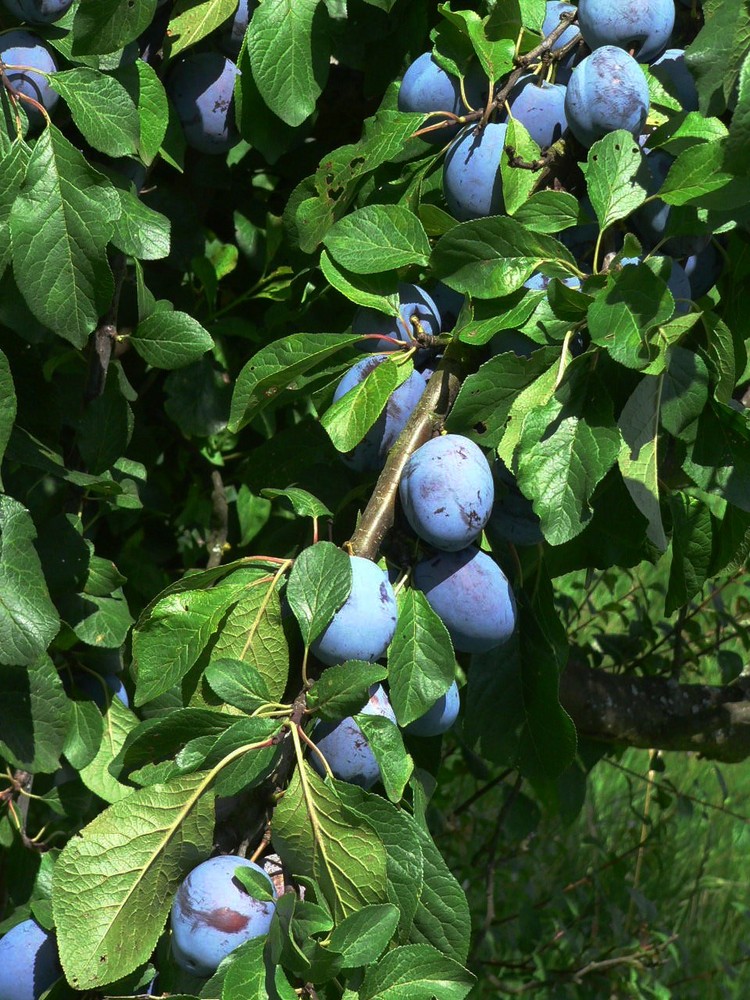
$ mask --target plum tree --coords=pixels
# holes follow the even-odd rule
[[[623,128],[637,136],[643,129],[649,110],[648,86],[643,72],[635,59],[622,49],[611,45],[604,45],[593,52],[574,68],[568,83],[565,100],[565,112],[570,130],[582,145],[589,146],[610,132]]]
[[[552,278],[539,272],[537,272],[532,275],[523,283],[523,287],[536,291],[547,291]],[[574,275],[559,279],[565,286],[575,289],[580,289],[581,283],[580,279]]]
[[[685,49],[669,48],[650,64],[650,73],[657,78],[667,92],[678,101],[685,111],[697,111],[699,103],[697,86],[685,60]]]
[[[525,334],[515,330],[506,330],[494,335],[490,342],[490,349],[493,356],[510,352],[514,353],[518,357],[528,357],[541,346]]]
[[[441,332],[447,332],[453,330],[465,301],[465,296],[451,288],[442,282],[437,282],[430,290],[430,294],[439,312],[441,319]]]
[[[73,0],[2,0],[3,6],[12,14],[19,19],[33,25],[43,25],[52,23],[60,19],[72,5]]]
[[[724,264],[724,256],[712,240],[703,248],[687,257],[683,263],[684,270],[690,282],[691,290],[691,298],[696,299],[704,295],[713,287],[722,271]]]
[[[446,153],[443,170],[443,190],[450,213],[460,221],[498,214],[503,210],[502,187],[500,161],[507,131],[507,124],[490,122],[482,130],[471,126],[464,129],[453,142]]]
[[[543,541],[540,520],[533,510],[532,502],[522,493],[518,486],[514,475],[498,457],[491,466],[495,483],[495,498],[491,515],[486,528],[488,535],[491,539],[496,538],[515,545],[536,545]]]
[[[239,139],[234,117],[233,86],[239,71],[231,60],[216,52],[191,52],[179,60],[171,70],[166,83],[167,91],[175,107],[188,145],[200,152],[211,154],[226,153]]]
[[[505,574],[491,557],[473,545],[456,552],[440,552],[416,563],[413,573],[414,585],[423,592],[430,605],[446,626],[456,651],[474,653],[487,651],[505,642],[513,634],[516,618],[515,599]]]
[[[675,260],[669,260],[671,267],[667,285],[675,301],[675,316],[686,315],[690,310],[690,301],[692,297],[691,283],[683,267]],[[641,264],[641,258],[635,257],[622,257],[619,263],[624,267]],[[666,260],[669,258],[653,258],[657,260]]]
[[[455,724],[460,708],[460,697],[457,683],[455,680],[446,693],[442,695],[428,711],[405,727],[404,731],[411,736],[430,737],[445,733]]]
[[[109,698],[107,688],[112,692],[112,696],[117,697],[127,708],[129,704],[129,698],[122,679],[115,674],[110,673],[99,675],[81,671],[74,671],[74,681],[79,690],[89,696],[102,710],[106,709]]]
[[[561,84],[552,84],[539,78],[533,73],[521,78],[509,94],[508,103],[511,116],[521,122],[538,145],[543,148],[550,146],[561,137],[567,126],[565,114],[565,99],[566,87]]]
[[[588,46],[593,50],[606,46],[616,46],[629,52],[640,62],[651,62],[666,48],[674,26],[675,18],[674,0],[630,0],[622,4],[613,4],[605,0],[580,0],[578,7],[578,17],[581,33]]]
[[[357,556],[351,556],[352,584],[350,593],[343,605],[336,611],[331,622],[323,632],[311,645],[312,652],[324,663],[332,665],[352,659],[375,661],[384,654],[393,637],[397,619],[397,607],[395,595],[386,573],[373,561]]]
[[[362,730],[353,717],[348,717],[337,723],[318,722],[313,731],[313,740],[326,759],[335,777],[367,789],[371,788],[380,778],[380,767]],[[369,699],[360,710],[361,714],[383,716],[396,725],[396,718],[384,689],[379,683],[371,689]],[[325,770],[317,754],[313,753],[310,757],[312,765],[322,776]]]
[[[38,37],[31,32],[23,29],[15,29],[0,35],[0,60],[8,67],[5,74],[9,84],[16,91],[32,99],[42,105],[48,113],[52,112],[58,100],[58,94],[53,90],[44,74],[49,74],[58,71],[56,61],[51,53]],[[31,129],[39,129],[44,125],[45,119],[43,113],[27,101],[20,101],[27,116]],[[13,65],[27,68],[14,70]],[[32,71],[38,68],[39,74]]]
[[[400,499],[408,522],[419,537],[440,550],[453,551],[467,547],[482,530],[490,515],[494,494],[494,489],[490,467],[481,449],[469,439],[457,434],[448,434],[432,439],[416,450],[405,465],[399,484]]]
[[[561,14],[574,12],[576,7],[562,0],[547,0],[544,20],[542,26],[542,34],[546,37],[559,25]],[[565,84],[569,78],[572,69],[579,56],[579,50],[576,46],[572,51],[556,63],[556,72],[555,79],[557,83]],[[573,41],[580,34],[577,26],[571,24],[556,40],[551,47],[551,52],[557,52]]]
[[[180,885],[171,908],[172,952],[178,965],[194,975],[204,977],[212,974],[223,958],[244,942],[268,932],[275,908],[275,901],[256,898],[235,878],[236,868],[250,868],[268,881],[270,894],[277,895],[272,881],[260,866],[244,858],[233,855],[220,855],[211,858],[195,867]]]
[[[220,39],[222,50],[234,60],[239,54],[252,13],[257,6],[257,0],[239,0],[239,4],[232,18],[223,29]]]
[[[389,451],[404,427],[410,415],[425,389],[425,381],[419,372],[413,371],[409,376],[390,396],[383,411],[364,437],[354,449],[341,456],[344,462],[356,471],[370,471],[382,468]],[[386,359],[384,355],[372,355],[360,360],[342,378],[334,393],[333,400],[336,401],[361,382]]]
[[[398,94],[398,109],[402,111],[428,114],[432,112],[447,111],[457,115],[462,115],[474,108],[483,106],[486,101],[488,88],[487,79],[476,65],[464,77],[464,90],[469,106],[464,102],[459,79],[446,72],[437,62],[431,52],[425,52],[413,61],[405,72]],[[426,141],[441,144],[457,134],[461,125],[445,127],[422,135]],[[435,122],[440,120],[436,115]]]
[[[415,323],[419,324],[425,334],[432,336],[438,334],[441,329],[441,317],[437,306],[429,294],[416,284],[400,283],[398,287],[399,307],[399,315],[394,317],[369,307],[360,307],[355,313],[352,323],[352,333],[362,336],[370,336],[378,333],[410,344],[415,330]],[[380,351],[391,351],[397,348],[387,340],[368,339],[362,342],[361,349],[369,352]]]
[[[4,1000],[37,1000],[62,973],[59,961],[55,935],[44,930],[31,918],[17,924],[0,939],[0,997]]]

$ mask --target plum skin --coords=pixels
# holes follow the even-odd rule
[[[409,376],[390,396],[383,411],[364,437],[351,451],[341,456],[348,466],[357,471],[372,471],[382,468],[388,453],[398,437],[419,400],[426,386],[424,378],[417,371],[412,371]],[[333,398],[334,403],[363,380],[387,358],[383,355],[373,355],[361,359],[346,373],[335,390]]]
[[[567,126],[564,107],[566,88],[560,84],[552,84],[545,81],[538,81],[535,74],[520,79],[509,95],[508,102],[512,117],[524,125],[533,140],[542,148],[548,148],[561,137]]]
[[[239,54],[252,13],[257,6],[257,0],[239,0],[239,4],[233,17],[226,25],[220,39],[220,45],[223,51],[233,59]]]
[[[666,48],[674,26],[675,18],[674,0],[630,0],[626,3],[616,4],[608,0],[579,0],[578,6],[580,31],[588,46],[593,50],[606,46],[615,46],[628,51],[634,50],[634,58],[640,62],[651,62]]]
[[[446,693],[440,697],[428,711],[404,727],[404,731],[411,736],[426,737],[441,735],[449,730],[454,724],[458,716],[460,705],[460,700],[457,682],[454,681]]]
[[[624,129],[635,135],[641,132],[649,111],[649,97],[647,81],[638,63],[626,52],[614,46],[608,45],[597,49],[583,60],[572,72],[566,91],[565,110],[569,128],[582,145],[589,146],[613,130]]]
[[[311,645],[311,649],[317,658],[328,665],[336,665],[351,659],[373,662],[383,656],[395,633],[397,617],[397,607],[395,595],[386,573],[372,561],[358,556],[350,556],[352,575],[352,586],[350,594],[321,635]]]
[[[233,876],[238,867],[248,867],[263,874],[274,897],[276,893],[273,883],[260,866],[246,859],[232,855],[220,855],[209,859],[192,870],[184,880],[177,892],[171,910],[172,949],[175,960],[180,967],[197,976],[208,976],[213,973],[223,958],[244,942],[268,932],[275,908],[275,902],[254,899]]]
[[[398,110],[403,112],[424,113],[447,111],[457,115],[465,114],[469,110],[462,99],[459,80],[441,68],[430,52],[424,52],[412,62],[404,74],[398,96]],[[464,79],[464,87],[469,103],[475,108],[484,105],[486,98],[487,82],[481,73],[469,72]],[[456,135],[461,126],[447,126],[421,137],[426,141],[439,144]],[[436,115],[434,124],[441,119]]]
[[[53,73],[57,71],[57,65],[53,56],[36,35],[23,29],[16,29],[0,35],[0,59],[8,65],[33,66],[46,73]],[[26,71],[9,69],[6,74],[8,81],[18,91],[34,99],[44,107],[48,113],[52,112],[58,101],[58,95],[43,76]],[[25,100],[20,102],[29,120],[30,127],[37,129],[43,127],[45,120],[43,114]]]
[[[480,534],[490,516],[494,495],[494,486],[490,467],[481,449],[463,435],[447,434],[428,441],[412,454],[404,468],[399,485],[400,498],[407,520],[418,536],[438,549],[452,551],[465,548]]]
[[[441,552],[416,564],[413,574],[414,585],[424,593],[427,601],[446,626],[456,650],[460,652],[473,653],[485,652],[505,642],[513,633],[516,620],[515,601],[508,581],[503,572],[491,557],[474,546],[455,552]]]
[[[45,931],[32,919],[27,919],[16,925],[0,939],[0,996],[5,1000],[37,1000],[62,973],[59,961],[55,935]]]
[[[313,740],[326,759],[335,777],[366,789],[370,788],[380,779],[380,768],[364,734],[354,718],[350,716],[337,723],[318,722],[313,732]],[[369,698],[358,714],[377,715],[387,718],[395,725],[396,718],[382,685],[378,684],[371,688]],[[313,766],[320,775],[325,776],[325,770],[317,754],[313,753],[310,759]]]
[[[502,186],[500,164],[507,131],[507,123],[489,123],[480,132],[473,126],[466,127],[451,144],[446,154],[443,170],[443,190],[450,214],[460,222],[498,214],[503,211]]]
[[[19,19],[33,25],[43,25],[52,23],[60,19],[72,5],[73,0],[2,0],[3,5],[8,11]]]
[[[357,335],[366,336],[377,334],[388,336],[407,344],[411,343],[413,330],[412,317],[415,316],[425,333],[433,337],[441,331],[441,320],[440,311],[430,295],[417,285],[401,282],[398,287],[399,305],[399,315],[394,317],[369,307],[360,307],[355,314],[352,323],[352,332]],[[399,348],[385,339],[366,339],[357,346],[362,350],[370,352],[389,352]]]
[[[233,89],[239,70],[231,60],[216,52],[190,53],[180,60],[170,72],[166,87],[182,125],[187,144],[198,151],[209,154],[222,154],[232,148],[239,140],[234,118],[234,106]]]

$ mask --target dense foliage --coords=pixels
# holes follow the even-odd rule
[[[727,763],[750,756],[744,580],[750,543],[750,331],[743,303],[750,269],[750,12],[743,0],[645,4],[645,28],[603,2],[347,0],[2,0],[0,18],[0,752],[5,775],[0,797],[0,1000],[166,994],[208,1000],[410,1000],[495,995],[505,987],[490,969],[509,961],[508,993],[550,984],[533,938],[545,925],[525,911],[522,956],[509,949],[495,916],[499,840],[510,815],[524,837],[547,816],[574,822],[592,769],[615,764],[623,744],[650,749],[650,788],[661,750],[695,751]],[[611,905],[636,939],[636,895]],[[673,939],[644,940],[637,961],[667,953]],[[489,841],[481,830],[492,791],[502,793]],[[670,997],[642,984],[626,995]]]

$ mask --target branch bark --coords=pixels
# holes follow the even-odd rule
[[[706,758],[726,762],[738,762],[750,758],[750,678],[742,677],[730,685],[681,684],[671,678],[614,675],[571,660],[561,678],[560,696],[563,707],[568,711],[582,736],[608,743],[620,743],[634,747],[695,752]]]

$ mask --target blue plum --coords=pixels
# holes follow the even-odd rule
[[[425,52],[413,61],[405,72],[398,95],[398,109],[403,112],[425,113],[448,111],[458,115],[464,114],[469,110],[463,100],[459,80],[441,68],[430,52]],[[488,92],[488,81],[481,72],[475,69],[468,73],[464,79],[464,89],[471,108],[484,107]],[[461,125],[445,127],[423,136],[426,141],[441,143],[457,134]],[[434,122],[438,122],[440,117],[435,115]]]
[[[356,471],[370,471],[382,468],[388,453],[401,432],[425,389],[425,380],[418,372],[412,371],[409,376],[390,396],[383,411],[360,443],[351,451],[342,456],[344,462]],[[373,355],[361,359],[346,373],[335,390],[333,398],[334,402],[366,379],[368,375],[387,358],[383,355]]]
[[[487,525],[487,532],[491,539],[497,538],[515,545],[536,545],[544,540],[538,516],[534,513],[531,501],[520,491],[514,475],[499,458],[493,464],[493,475],[495,482],[495,499],[491,516]]]
[[[667,285],[675,301],[675,316],[686,315],[690,310],[690,301],[692,297],[691,285],[688,276],[682,266],[676,261],[671,261],[671,269]],[[624,257],[619,260],[622,267],[640,264],[642,259],[635,257]]]
[[[39,68],[40,73],[35,73],[27,69],[21,70],[7,69],[6,76],[9,83],[17,91],[33,99],[43,106],[48,113],[52,112],[58,101],[58,94],[52,89],[43,73],[53,73],[57,71],[57,65],[53,56],[36,35],[23,29],[16,29],[0,35],[0,59],[7,67],[18,66]],[[30,127],[36,130],[44,126],[45,116],[28,102],[20,101],[28,118]]]
[[[16,925],[0,939],[0,997],[4,1000],[37,1000],[62,973],[54,934],[44,930],[32,919],[27,919]]]
[[[176,110],[189,146],[203,153],[214,154],[224,154],[239,141],[239,134],[235,126],[233,88],[239,71],[231,60],[216,52],[191,52],[179,60],[172,69],[167,79],[166,88]]]
[[[488,123],[482,131],[473,126],[466,127],[451,144],[446,154],[443,170],[443,189],[449,212],[460,221],[500,214],[503,210],[502,186],[500,166],[507,130],[507,123]]]
[[[588,147],[612,131],[624,129],[637,136],[643,129],[649,110],[649,93],[645,76],[637,62],[626,52],[614,46],[607,45],[597,49],[588,56],[573,70],[566,90],[565,111],[569,127],[580,143]]]
[[[275,898],[276,892],[273,883],[260,866],[246,859],[232,855],[219,855],[204,862],[191,871],[182,883],[176,894],[171,911],[172,949],[175,960],[180,967],[196,976],[208,976],[213,973],[223,958],[244,942],[267,933],[275,910],[275,901],[255,899],[235,877],[236,868],[244,867],[251,868],[268,880],[269,890]]]
[[[684,49],[669,48],[651,64],[650,71],[658,80],[669,94],[677,100],[685,111],[698,111],[699,97],[695,81],[686,63]]]
[[[696,299],[706,294],[714,285],[722,272],[724,264],[724,256],[714,243],[710,242],[706,247],[687,257],[683,264],[684,269],[691,285],[691,298]]]
[[[394,634],[397,620],[397,607],[395,595],[386,573],[371,560],[351,555],[352,583],[351,592],[342,606],[336,611],[331,622],[323,632],[311,645],[312,652],[323,662],[329,665],[335,665],[351,659],[374,661],[383,656]]]
[[[239,54],[252,13],[257,6],[257,0],[240,0],[237,9],[232,19],[227,23],[220,36],[221,49],[234,59]]]
[[[609,0],[579,0],[578,17],[581,33],[588,46],[593,50],[606,46],[616,46],[631,53],[638,62],[651,62],[666,48],[674,26],[675,18],[674,0],[629,0],[625,3],[613,3]]]
[[[19,19],[33,25],[43,25],[52,23],[60,19],[72,5],[73,0],[2,0],[3,6],[12,14]]]
[[[460,698],[457,684],[455,680],[446,693],[440,697],[427,712],[406,726],[404,730],[409,735],[421,737],[430,737],[443,734],[453,726],[458,716],[460,705]]]
[[[511,115],[525,126],[531,137],[541,148],[549,147],[561,137],[567,126],[564,107],[565,101],[566,87],[558,83],[552,84],[541,80],[534,74],[529,74],[520,79],[509,95],[508,102]]]
[[[337,723],[319,722],[313,731],[313,740],[325,757],[335,777],[367,789],[373,786],[380,777],[380,768],[362,730],[353,717],[348,717]],[[375,685],[370,691],[370,697],[359,713],[367,715],[377,715],[387,718],[395,725],[396,718],[382,685]],[[313,753],[310,758],[312,765],[322,776],[326,773],[318,756]]]
[[[481,449],[469,439],[461,435],[447,434],[429,440],[412,454],[405,466],[399,484],[400,498],[407,520],[418,536],[438,549],[452,551],[465,548],[480,534],[490,515],[494,496],[494,488],[490,467]]]
[[[705,233],[672,237],[662,243],[669,224],[671,208],[663,199],[658,198],[639,207],[633,214],[630,220],[645,249],[650,250],[661,243],[660,249],[671,256],[681,257],[696,253],[703,249],[708,243],[710,236]],[[661,188],[674,161],[672,156],[660,149],[650,150],[644,146],[646,172],[644,176],[644,185],[649,196],[656,194]]]
[[[524,282],[523,287],[536,291],[546,291],[552,279],[552,278],[539,272],[533,274]],[[561,279],[562,283],[568,287],[576,290],[580,289],[581,283],[580,279],[576,275],[572,275]]]
[[[442,322],[441,328],[442,332],[449,332],[455,327],[457,320],[465,301],[465,296],[451,288],[442,282],[438,282],[429,292],[439,312]]]
[[[405,343],[411,343],[415,320],[429,336],[438,335],[441,329],[441,319],[439,310],[430,295],[418,286],[407,283],[400,283],[398,287],[399,305],[399,314],[396,318],[369,307],[360,307],[355,314],[352,323],[352,333],[362,336],[378,334],[394,338]],[[363,351],[374,352],[393,351],[397,347],[384,339],[367,339],[358,345]]]
[[[546,4],[546,12],[542,27],[543,36],[548,36],[558,25],[562,14],[577,10],[574,6],[561,0],[549,0]],[[557,83],[566,83],[574,66],[580,55],[580,47],[575,47],[561,60],[557,64],[555,79]],[[557,51],[574,40],[580,34],[577,25],[570,25],[562,34],[552,46],[551,51]]]
[[[507,578],[491,557],[474,546],[455,552],[440,552],[417,563],[413,572],[414,585],[424,593],[427,601],[446,626],[456,651],[472,653],[487,651],[505,642],[514,632],[516,617],[515,601]]]

